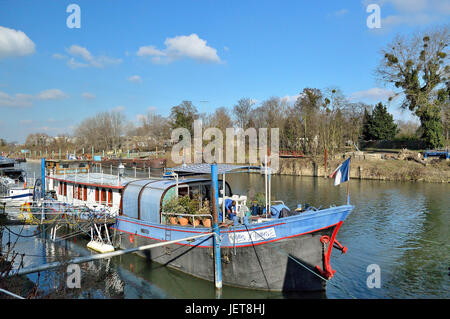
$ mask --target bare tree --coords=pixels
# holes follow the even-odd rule
[[[75,130],[75,135],[79,138],[82,145],[88,147],[92,146],[98,149],[111,150],[120,147],[121,139],[124,132],[125,122],[126,120],[124,115],[120,112],[100,112],[94,116],[83,120]]]
[[[248,98],[241,98],[233,108],[233,114],[235,118],[237,125],[244,130],[248,128],[250,124],[250,120],[252,108],[254,106],[255,102],[252,100]]]

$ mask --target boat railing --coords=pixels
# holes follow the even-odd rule
[[[72,174],[75,173],[75,174],[82,173],[88,173],[89,169],[89,167],[80,167],[76,168],[70,167],[68,168],[55,168],[55,171],[56,175]]]
[[[197,218],[199,219],[203,217],[207,217],[210,218],[211,222],[211,225],[213,219],[212,214],[182,214],[170,212],[161,212],[161,215],[165,216],[163,217],[170,216],[178,217],[179,216],[188,218],[192,218],[193,224],[192,222],[192,226],[195,228],[196,227],[195,223],[195,219]],[[165,222],[167,225],[167,218],[165,218]]]

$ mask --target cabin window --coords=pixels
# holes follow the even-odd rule
[[[101,204],[106,204],[106,190],[104,189],[102,189],[101,194]]]
[[[226,192],[225,196],[230,197],[232,196],[231,190],[229,185],[227,184],[229,183],[226,183],[225,188]],[[223,186],[223,181],[221,180],[219,180],[219,196],[222,197],[223,195],[223,190],[222,192]]]
[[[61,195],[63,194],[63,184],[60,182],[58,182],[58,194]]]
[[[88,186],[84,186],[83,199],[85,201],[87,201],[87,190],[88,192],[87,187]]]
[[[184,196],[189,195],[189,186],[187,185],[179,185],[178,188],[178,196],[180,197]]]
[[[78,199],[81,200],[82,200],[82,187],[80,184],[78,187]]]
[[[63,186],[64,190],[64,196],[67,196],[67,183],[63,183],[64,187]]]
[[[113,194],[112,189],[109,189],[108,192],[108,206],[112,207],[112,200]]]
[[[191,199],[194,199],[200,197],[202,198],[201,191],[201,185],[194,185],[196,186],[192,186],[190,190],[190,194],[189,194]]]
[[[99,188],[96,188],[95,191],[95,201],[98,202],[99,202]]]
[[[119,215],[122,215],[122,190],[119,190],[120,198],[119,211]]]

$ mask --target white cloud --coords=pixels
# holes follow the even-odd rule
[[[359,100],[378,101],[382,101],[386,100],[390,97],[394,97],[395,93],[394,91],[388,89],[378,88],[373,88],[366,90],[362,91],[358,91],[351,94],[349,99],[352,100]]]
[[[342,16],[348,13],[350,11],[347,9],[342,9],[340,10],[336,11],[333,13],[334,14],[332,15],[337,17]]]
[[[136,54],[139,56],[148,56],[146,55],[155,56],[166,56],[166,53],[162,51],[157,49],[153,46],[141,46]]]
[[[96,95],[92,93],[86,92],[84,92],[80,95],[85,99],[95,99],[96,97]]]
[[[111,110],[114,112],[121,112],[125,110],[125,106],[120,105],[115,107]]]
[[[29,107],[33,105],[33,97],[32,95],[19,93],[12,96],[6,93],[0,91],[0,107]]]
[[[68,60],[67,65],[73,69],[85,67],[88,67],[89,65],[85,63],[80,62],[76,61],[73,57]]]
[[[388,30],[396,26],[404,25],[413,26],[425,25],[438,22],[444,22],[448,21],[448,17],[450,14],[450,2],[447,0],[364,0],[362,5],[366,6],[369,4],[375,3],[381,6],[381,14],[382,18],[381,23],[381,29]],[[394,10],[394,13],[389,15],[386,14],[385,8],[389,8]],[[383,33],[380,29],[374,30]]]
[[[140,47],[136,54],[143,57],[147,56],[152,57],[152,63],[169,63],[182,58],[188,58],[202,62],[220,63],[222,62],[217,54],[217,50],[207,45],[206,41],[202,39],[196,34],[192,34],[188,36],[184,35],[166,39],[164,43],[166,47],[164,50],[160,50],[154,47],[153,45]]]
[[[140,123],[144,121],[145,121],[146,117],[145,115],[141,114],[137,114],[135,117],[135,121],[136,123]]]
[[[142,78],[138,75],[133,75],[129,77],[126,79],[130,82],[136,83],[140,83],[142,82]]]
[[[0,58],[29,55],[35,53],[35,45],[33,41],[23,32],[19,30],[16,30],[0,26]]]
[[[52,55],[53,58],[58,59],[66,59],[67,57],[67,56],[57,53],[56,53]]]
[[[14,95],[10,95],[4,92],[0,92],[0,107],[29,107],[33,106],[33,102],[36,100],[58,100],[67,98],[69,96],[62,91],[58,89],[49,89],[41,92],[36,95],[26,94],[19,93]]]
[[[103,68],[108,65],[120,64],[123,60],[121,59],[114,58],[102,55],[96,57],[91,54],[89,50],[84,47],[77,45],[72,45],[65,51],[72,57],[67,61],[67,65],[73,69],[78,68],[87,67],[91,66],[97,68]],[[52,57],[61,59],[68,58],[63,55],[56,53]],[[81,61],[75,59],[81,59]]]
[[[39,93],[37,96],[38,99],[43,100],[59,100],[69,97],[64,92],[59,89],[49,89]]]
[[[291,96],[287,95],[283,97],[279,98],[282,100],[280,101],[284,101],[290,104],[294,104],[297,100],[302,94],[302,93],[299,94]]]
[[[72,45],[67,51],[70,55],[82,57],[85,61],[92,61],[93,59],[92,55],[91,54],[86,48],[76,45]]]

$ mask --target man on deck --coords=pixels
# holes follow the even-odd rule
[[[236,216],[236,203],[235,201],[230,199],[226,199],[225,202],[225,209],[226,215],[225,215],[228,219],[233,220],[233,217]],[[219,214],[219,221],[221,222],[223,219],[223,214],[222,210]]]
[[[225,202],[225,210],[227,215],[226,216],[231,220],[233,220],[233,217],[236,216],[236,203],[235,201],[230,199],[226,199]]]

